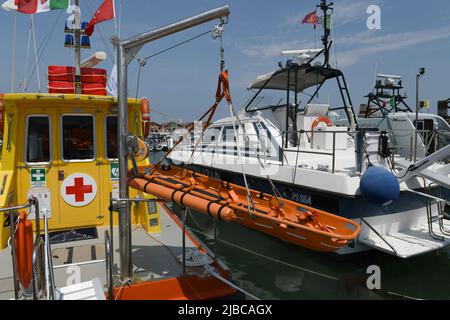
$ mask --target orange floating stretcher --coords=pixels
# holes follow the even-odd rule
[[[299,246],[322,252],[333,252],[341,248],[357,237],[360,232],[360,225],[351,220],[305,206],[289,200],[279,199],[274,196],[242,187],[209,177],[183,168],[163,166],[156,170],[154,166],[139,168],[139,176],[129,176],[129,183],[130,187],[191,209],[197,212],[216,217],[224,221],[237,223]],[[248,191],[251,198],[249,211]]]

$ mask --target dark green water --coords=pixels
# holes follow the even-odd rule
[[[233,279],[241,288],[262,299],[404,299],[408,298],[431,299],[450,299],[450,248],[406,260],[401,259],[376,251],[365,252],[348,257],[318,253],[285,243],[274,238],[237,225],[217,222],[217,242],[214,241],[214,222],[207,216],[190,212],[187,221],[189,226],[204,243],[219,256],[232,271]],[[366,282],[369,276],[366,269],[373,264],[381,268],[381,290],[375,291],[368,290]]]

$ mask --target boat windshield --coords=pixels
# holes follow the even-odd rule
[[[248,104],[247,109],[248,111],[257,110],[271,109],[275,109],[287,106],[287,102],[286,93],[282,91],[276,90],[263,90],[257,97]]]

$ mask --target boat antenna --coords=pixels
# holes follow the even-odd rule
[[[324,65],[326,67],[330,67],[329,58],[330,54],[329,53],[330,48],[332,44],[332,40],[331,43],[329,39],[331,32],[331,24],[332,14],[334,9],[333,8],[334,3],[333,2],[329,3],[328,4],[326,0],[321,0],[321,3],[316,7],[323,11],[323,22],[324,34],[322,37],[322,41],[324,48],[324,58],[325,56]]]

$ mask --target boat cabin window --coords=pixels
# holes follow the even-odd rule
[[[27,118],[27,129],[26,152],[26,163],[50,163],[50,120],[48,116],[31,116]]]
[[[68,161],[78,161],[95,160],[94,128],[94,117],[89,115],[84,116],[82,115],[66,115],[62,117],[63,160]]]
[[[113,160],[118,159],[118,141],[117,137],[118,127],[117,116],[107,116],[106,119],[106,158],[109,160]]]
[[[222,141],[225,142],[231,142],[236,141],[235,134],[235,132],[233,126],[224,126],[222,132]]]

